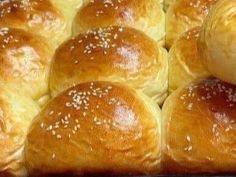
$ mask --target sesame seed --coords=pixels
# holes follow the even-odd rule
[[[55,159],[56,156],[54,152],[52,155],[52,159]]]
[[[51,131],[53,127],[52,126],[51,124],[46,130],[49,131]]]
[[[52,134],[55,135],[56,134],[55,130],[52,130]]]
[[[187,108],[190,112],[191,109],[192,111],[193,103],[189,103]]]
[[[56,137],[57,139],[61,139],[62,137],[62,136],[58,134]]]
[[[49,115],[53,115],[54,113],[54,111],[50,111],[49,114]]]
[[[98,121],[97,120],[96,125],[101,125],[102,123]]]
[[[187,136],[186,138],[189,143],[191,140],[190,136]]]

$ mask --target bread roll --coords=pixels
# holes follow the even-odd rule
[[[67,173],[71,175],[94,174],[107,174],[111,175],[126,174],[153,174],[158,172],[160,167],[160,111],[157,105],[140,92],[131,89],[118,83],[114,84],[107,82],[93,82],[89,83],[84,83],[73,87],[63,92],[51,101],[34,120],[28,133],[25,151],[26,155],[26,163],[30,174],[38,176],[51,174],[58,175]]]
[[[199,173],[213,173],[215,174],[236,172],[236,154],[235,150],[236,138],[236,86],[224,82],[214,78],[208,78],[197,81],[195,81],[182,89],[180,89],[173,93],[167,100],[163,109],[162,120],[163,132],[162,130],[163,142],[163,162],[166,172],[176,174],[180,173],[184,174]]]
[[[31,99],[25,95],[18,94],[16,90],[12,90],[10,87],[6,87],[4,84],[0,83],[0,176],[4,177],[15,176],[22,177],[26,176],[26,171],[24,163],[24,156],[23,152],[24,148],[24,143],[26,136],[27,131],[33,117],[38,113],[39,109],[36,103]]]
[[[198,51],[197,44],[198,39],[200,34],[200,27],[196,27],[185,33],[178,39],[177,39],[173,45],[170,50],[169,59],[169,91],[171,92],[182,86],[183,86],[198,78],[204,77],[210,75],[207,70],[202,64],[202,60]]]
[[[8,84],[11,87],[17,88],[20,90],[17,92],[21,92],[30,96],[34,99],[38,99],[39,98],[48,92],[48,88],[49,70],[52,57],[53,56],[52,51],[46,43],[44,38],[32,34],[19,29],[9,28],[0,28],[0,83]]]
[[[114,26],[112,27],[102,28],[96,29],[87,33],[81,34],[65,43],[59,47],[55,54],[50,77],[50,87],[52,95],[54,96],[64,90],[78,83],[97,80],[108,81],[114,81],[128,84],[130,86],[143,91],[149,96],[153,98],[156,102],[161,103],[167,94],[168,67],[168,63],[165,50],[159,47],[156,42],[147,36],[142,32],[131,28]]]
[[[182,34],[191,29],[198,26],[201,26],[210,9],[218,0],[177,0],[170,6],[167,12],[166,17],[166,47],[169,48],[171,47],[175,40],[179,38]]]
[[[85,2],[78,12],[75,18],[73,28],[73,34],[76,35],[79,33],[83,33],[89,30],[94,29],[100,27],[106,27],[116,25],[123,26],[127,26],[135,28],[145,32],[151,37],[157,41],[164,40],[165,32],[165,15],[158,0],[108,0],[110,1],[102,0],[93,0],[91,1]]]
[[[235,12],[236,4],[236,0],[220,0],[212,9],[203,26],[199,42],[199,49],[202,56],[204,62],[209,71],[216,77],[231,83],[236,84],[236,27],[235,29],[236,23],[236,10]]]
[[[55,47],[66,39],[71,34],[71,30],[67,26],[66,20],[63,16],[52,4],[49,0],[0,0],[0,27],[6,27],[20,28],[35,34],[38,34],[47,38],[51,45]]]

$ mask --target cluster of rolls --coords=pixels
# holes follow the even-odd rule
[[[166,173],[183,174],[195,173],[199,174],[204,173],[227,174],[236,173],[236,155],[235,151],[236,139],[235,140],[236,131],[236,31],[235,27],[236,23],[236,0],[176,0],[166,7],[167,11],[166,18],[166,46],[169,50],[169,89],[170,95],[165,102],[162,111],[162,157],[163,167]]]
[[[236,30],[236,0],[73,0],[0,0],[0,176],[24,177],[29,176],[44,176],[133,175],[211,173],[236,173]]]
[[[160,117],[161,111],[158,104],[162,104],[167,96],[168,86],[168,64],[167,51],[163,48],[165,36],[165,14],[162,8],[163,2],[156,0],[67,0],[1,0],[0,5],[0,156],[0,176],[26,176],[104,174],[154,174],[160,171],[161,147],[161,130]]]

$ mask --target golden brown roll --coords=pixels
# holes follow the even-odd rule
[[[86,1],[80,9],[77,14],[74,21],[73,30],[73,34],[76,35],[79,33],[83,33],[89,30],[94,29],[100,27],[106,27],[116,25],[123,26],[127,26],[135,28],[145,32],[150,36],[157,41],[164,40],[165,30],[165,15],[158,0],[111,0],[107,1],[103,0],[94,0],[90,1]]]
[[[17,90],[13,90],[9,87],[4,84],[0,83],[0,176],[7,177],[11,176],[24,177],[26,176],[26,171],[24,161],[24,156],[23,152],[24,148],[24,144],[28,128],[30,124],[33,117],[38,113],[39,109],[36,103],[31,99],[25,95],[21,95],[17,93]]]
[[[180,89],[173,93],[167,100],[163,108],[162,121],[163,151],[163,162],[166,172],[177,174],[182,173],[188,174],[193,173],[216,173],[214,174],[236,172],[236,150],[235,152],[236,139],[236,86],[224,82],[214,78],[208,78],[196,81],[195,81],[182,89]]]
[[[26,157],[26,163],[30,174],[38,176],[52,174],[62,174],[66,173],[79,175],[86,174],[102,174],[106,173],[110,175],[125,174],[153,174],[159,172],[160,166],[160,111],[157,105],[151,100],[140,92],[131,89],[118,83],[100,82],[92,82],[90,83],[84,83],[73,87],[63,92],[52,100],[34,120],[28,133],[25,151]]]
[[[7,84],[11,87],[17,88],[20,90],[17,92],[21,92],[30,96],[34,99],[38,99],[43,95],[48,93],[48,86],[49,72],[51,60],[53,55],[52,51],[46,43],[44,38],[35,35],[24,31],[19,29],[9,28],[0,28],[0,82],[6,84]]]
[[[191,29],[198,26],[201,26],[210,9],[218,0],[177,0],[169,7],[166,16],[166,47],[169,48],[171,47],[175,40],[179,38],[182,34]]]
[[[66,42],[61,46],[58,49],[55,54],[50,76],[50,89],[53,96],[70,87],[78,83],[97,80],[108,81],[113,81],[125,83],[135,88],[143,91],[157,102],[161,103],[167,94],[168,66],[167,55],[166,51],[158,46],[157,43],[142,32],[132,28],[113,26],[114,27],[100,28],[80,35]]]
[[[236,27],[235,29],[236,23],[236,10],[235,12],[236,4],[236,0],[221,0],[211,10],[209,15],[206,19],[203,26],[199,42],[199,49],[206,67],[214,76],[223,80],[231,83],[236,84]]]
[[[71,30],[67,26],[66,21],[64,17],[52,4],[49,0],[0,0],[0,26],[3,27],[8,26],[6,27],[20,28],[35,34],[38,34],[48,39],[47,41],[54,47],[55,47],[66,39],[71,34]]]
[[[171,92],[182,86],[183,86],[198,78],[205,77],[210,75],[205,67],[203,66],[202,61],[200,55],[198,51],[197,44],[200,33],[200,27],[196,27],[188,31],[178,39],[177,39],[173,45],[170,50],[169,57],[169,91]]]

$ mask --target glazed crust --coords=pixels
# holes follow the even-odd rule
[[[48,88],[49,72],[50,65],[52,58],[53,54],[52,50],[45,41],[45,39],[39,36],[36,36],[28,32],[19,29],[9,28],[0,28],[0,82],[9,85],[14,88],[20,88],[19,92],[32,97],[33,99],[37,99],[49,92]]]
[[[198,39],[200,35],[200,33],[201,28],[197,27],[190,30],[185,33],[177,40],[175,42],[171,48],[169,54],[169,91],[172,92],[177,89],[187,84],[196,79],[205,77],[210,75],[210,74],[207,69],[203,64],[203,60],[200,55],[198,49]]]
[[[90,81],[98,80],[115,81],[127,84],[137,89],[144,90],[147,95],[151,96],[158,102],[162,102],[166,95],[167,89],[167,82],[168,62],[166,56],[166,51],[158,46],[155,41],[148,37],[142,32],[131,28],[114,26],[113,27],[101,28],[80,35],[66,42],[61,46],[58,49],[55,54],[50,77],[50,88],[53,96],[68,88],[74,84]]]
[[[232,84],[236,84],[236,53],[235,55],[236,47],[236,28],[235,30],[236,22],[236,13],[234,9],[236,8],[236,1],[234,0],[230,1],[226,0],[222,0],[217,3],[212,9],[209,15],[206,19],[203,26],[200,37],[199,42],[199,50],[204,63],[207,68],[214,76]]]
[[[71,30],[67,26],[64,16],[55,8],[49,0],[1,0],[0,5],[0,26],[3,27],[21,28],[32,33],[40,35],[51,40],[48,40],[52,46],[57,47],[57,45],[64,41],[71,34]]]
[[[165,15],[161,7],[160,3],[156,0],[114,0],[110,1],[98,0],[91,1],[85,2],[76,15],[73,27],[73,31],[74,35],[86,32],[86,31],[100,27],[106,27],[116,25],[133,27],[140,30],[146,32],[150,36],[157,41],[164,40],[165,30]]]
[[[162,115],[163,121],[163,150],[163,162],[166,172],[171,173],[223,173],[228,173],[235,172],[236,158],[235,154],[236,112],[236,86],[224,82],[214,78],[207,78],[201,80],[195,81],[187,86],[179,89],[168,98],[164,106]]]
[[[114,174],[153,174],[159,172],[160,152],[160,111],[156,105],[142,94],[120,84],[116,84],[107,82],[92,82],[77,85],[63,92],[52,100],[35,119],[32,124],[28,134],[26,146],[26,160],[30,173],[38,175],[71,172],[71,174],[103,173]]]
[[[202,25],[204,20],[209,12],[210,8],[219,0],[177,0],[169,7],[166,16],[166,47],[169,48],[173,45],[174,41],[178,39],[182,34],[189,30],[190,30],[195,27],[200,26]]]

